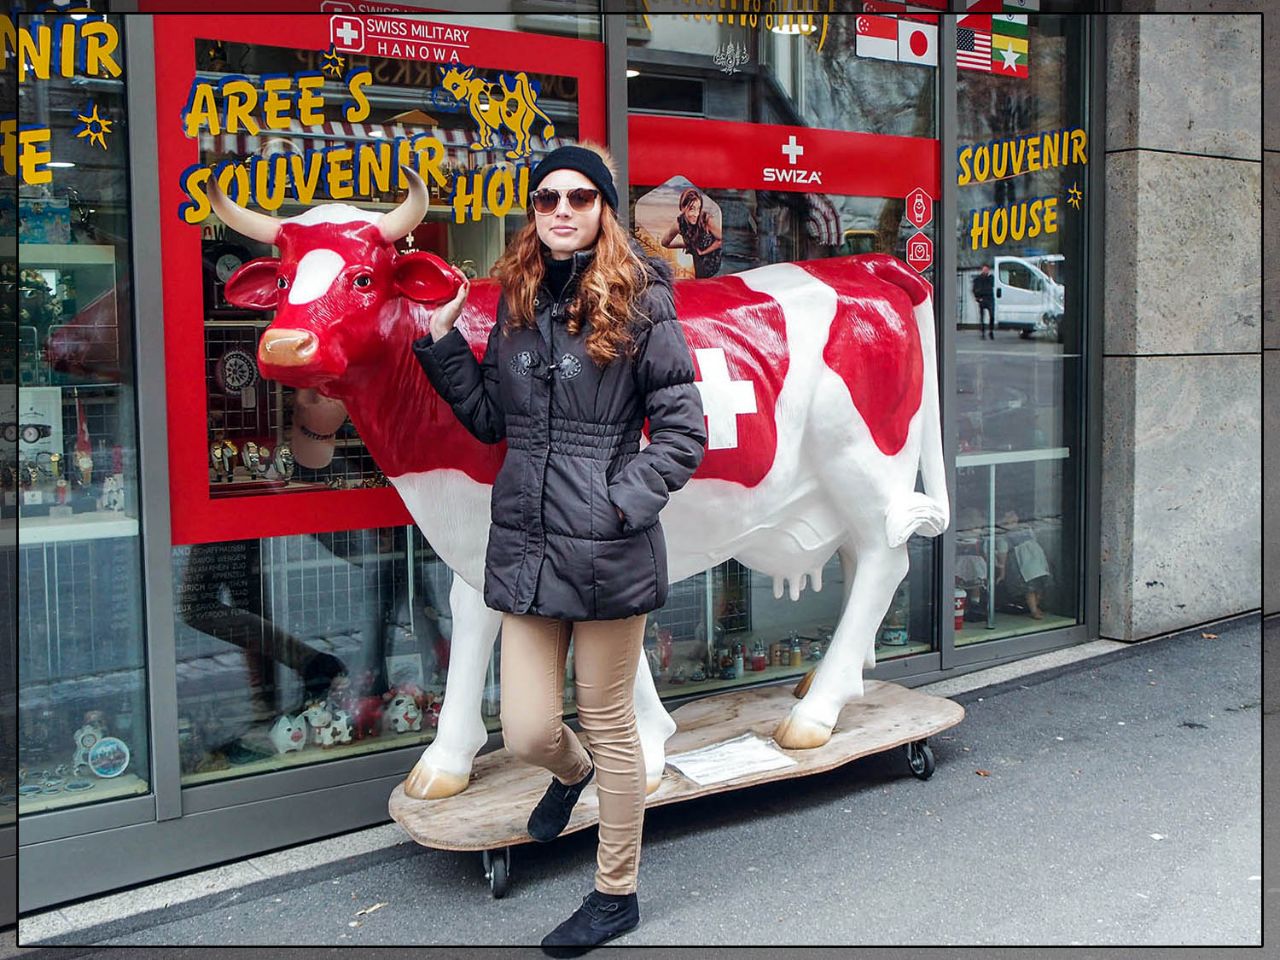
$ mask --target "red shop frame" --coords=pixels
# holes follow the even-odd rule
[[[157,113],[156,145],[159,164],[167,411],[172,543],[176,545],[410,524],[411,519],[393,487],[211,498],[208,472],[207,399],[205,394],[204,317],[202,307],[201,227],[184,223],[177,214],[183,199],[179,173],[198,161],[198,140],[186,137],[179,120],[195,75],[195,43],[198,39],[319,50],[330,48],[329,15],[290,16],[284,41],[277,15],[157,15],[154,19]],[[468,27],[475,39],[464,60],[468,66],[550,73],[577,78],[579,93],[579,137],[605,142],[604,48],[601,42],[522,33],[516,41],[509,32]]]

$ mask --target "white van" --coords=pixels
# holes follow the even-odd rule
[[[1024,338],[1029,338],[1034,332],[1045,331],[1056,337],[1058,332],[1058,324],[1064,312],[1064,286],[1051,278],[1042,268],[1041,264],[1061,262],[1064,258],[1060,253],[1030,258],[997,255],[994,260],[994,324],[997,329],[1020,329]]]

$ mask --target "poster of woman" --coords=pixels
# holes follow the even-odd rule
[[[677,278],[704,278],[716,276],[721,268],[723,239],[721,210],[718,204],[684,177],[674,177],[637,200],[635,211],[635,230],[637,238],[649,252],[663,257],[672,263]]]

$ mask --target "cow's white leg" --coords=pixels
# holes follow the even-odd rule
[[[660,701],[646,655],[641,648],[634,684],[634,709],[639,737],[645,762],[646,778],[646,793],[653,793],[660,784],[665,765],[665,743],[675,732],[676,724]]]
[[[863,667],[873,649],[875,633],[909,567],[907,547],[861,548],[857,553],[852,588],[848,593],[841,617],[830,645],[808,691],[773,734],[779,746],[794,749],[814,748],[826,744],[843,705],[863,694]],[[841,547],[841,556],[847,571],[850,565],[844,552],[850,547]]]
[[[481,704],[487,669],[496,636],[501,623],[501,614],[487,607],[480,593],[455,574],[450,594],[453,627],[445,698],[441,708],[436,738],[425,750],[405,781],[405,794],[418,799],[435,799],[459,794],[467,787],[474,757],[487,741],[487,732],[482,717]]]

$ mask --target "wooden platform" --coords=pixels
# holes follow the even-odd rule
[[[652,807],[767,782],[826,771],[856,759],[919,741],[953,727],[963,719],[965,709],[955,702],[882,681],[867,681],[865,697],[844,707],[829,743],[813,750],[783,750],[797,765],[701,787],[668,765],[658,789],[647,797],[646,806]],[[532,842],[526,831],[527,817],[546,789],[550,775],[543,769],[515,761],[504,748],[476,758],[469,788],[456,796],[435,800],[418,800],[405,796],[402,785],[396,787],[387,803],[390,815],[416,842],[433,848],[464,851],[490,850]],[[730,739],[751,731],[767,739],[796,702],[791,684],[728,692],[685,704],[672,712],[679,729],[665,744],[668,757]],[[586,788],[564,832],[570,833],[593,826],[599,820],[595,782]]]

